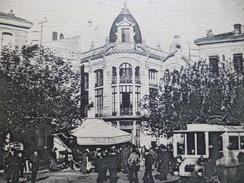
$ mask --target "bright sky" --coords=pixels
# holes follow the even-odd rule
[[[216,34],[233,31],[233,25],[237,23],[244,25],[244,0],[4,0],[0,0],[0,11],[7,13],[12,9],[17,16],[33,22],[34,26],[32,30],[40,30],[40,22],[46,17],[47,21],[44,25],[43,30],[43,42],[50,41],[53,30],[64,34],[65,38],[76,36],[81,36],[82,42],[82,51],[86,51],[90,49],[92,40],[97,48],[105,43],[105,39],[109,34],[110,29],[113,22],[123,7],[125,1],[127,2],[127,6],[139,25],[143,36],[149,46],[156,48],[157,44],[160,43],[163,50],[168,51],[169,47],[172,42],[175,35],[180,35],[182,43],[190,42],[197,38],[204,37],[208,29],[213,29],[213,33]]]

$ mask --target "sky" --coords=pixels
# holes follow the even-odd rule
[[[113,22],[120,12],[126,2],[128,8],[138,23],[140,27],[143,39],[146,40],[147,45],[155,49],[159,43],[164,51],[168,51],[171,43],[172,43],[175,35],[180,35],[180,40],[184,46],[198,38],[206,36],[207,30],[212,29],[214,34],[229,32],[234,30],[233,25],[237,23],[244,25],[244,0],[0,0],[0,12],[8,13],[12,9],[16,16],[31,21],[34,25],[30,33],[35,35],[39,40],[41,27],[38,23],[42,22],[44,19],[48,21],[43,24],[43,42],[51,41],[53,30],[59,33],[63,33],[65,38],[80,36],[82,41],[81,51],[86,51],[90,49],[91,42],[94,42],[95,47],[104,46],[106,38],[109,34],[110,29]]]

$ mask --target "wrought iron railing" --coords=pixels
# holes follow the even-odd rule
[[[116,84],[117,82],[117,76],[112,76],[112,84]]]
[[[132,83],[132,76],[120,76],[120,83]]]
[[[135,84],[141,84],[140,80],[140,76],[135,76]]]
[[[129,115],[133,115],[133,113],[132,108],[120,108],[120,115],[123,116]]]

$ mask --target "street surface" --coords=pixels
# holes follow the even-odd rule
[[[98,175],[97,173],[83,174],[81,172],[70,169],[66,169],[55,172],[45,171],[40,172],[39,171],[37,176],[38,182],[36,183],[96,183],[96,180]],[[119,171],[118,176],[119,177],[117,183],[127,183],[129,182],[128,178],[128,174],[125,174]],[[168,177],[168,181],[158,181],[160,180],[154,178],[155,182],[156,183],[171,182],[169,183],[178,182],[172,180],[177,180],[177,177],[169,176]],[[142,178],[144,174],[144,171],[140,170],[138,173],[139,178],[139,182],[141,183],[143,182]],[[5,175],[1,174],[0,179],[0,183],[5,183],[4,176]],[[30,174],[26,174],[25,177],[29,177],[31,176]],[[154,170],[153,175],[157,174],[156,170],[155,172]],[[27,183],[29,183],[32,181],[27,181]]]

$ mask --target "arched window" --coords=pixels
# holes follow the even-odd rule
[[[138,65],[135,69],[135,82],[136,84],[140,84],[140,68]]]
[[[103,86],[103,70],[101,69],[99,69],[95,71],[95,87]]]
[[[7,32],[3,32],[2,34],[2,38],[1,43],[2,41],[2,47],[7,46],[9,47],[14,46],[14,37],[12,33]]]
[[[120,65],[120,83],[132,83],[132,66],[128,63],[124,63]]]
[[[165,69],[163,80],[165,85],[167,85],[169,83],[170,79],[170,74],[168,68],[166,71]]]
[[[158,71],[154,69],[149,69],[148,75],[149,81],[149,86],[156,87],[158,87]]]
[[[112,84],[116,84],[117,82],[117,71],[116,67],[112,67]]]

